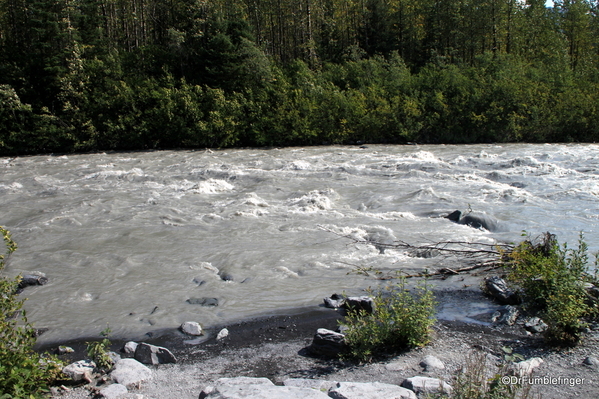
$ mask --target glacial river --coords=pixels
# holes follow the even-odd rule
[[[523,230],[534,237],[548,230],[574,247],[582,230],[592,252],[599,250],[599,145],[517,145],[427,146],[336,146],[299,148],[137,152],[0,158],[0,224],[10,230],[19,248],[9,260],[6,273],[11,276],[42,271],[50,281],[45,285],[25,289],[27,315],[35,327],[49,329],[38,339],[43,343],[98,335],[109,323],[114,336],[138,338],[151,331],[178,327],[183,321],[197,321],[208,327],[264,314],[281,314],[321,303],[323,297],[336,293],[358,294],[377,281],[351,272],[358,267],[411,272],[455,266],[459,258],[418,258],[397,247],[381,251],[373,246],[359,244],[341,235],[388,244],[401,240],[414,245],[446,240],[490,242],[520,242]],[[498,230],[491,232],[454,223],[442,217],[454,210],[471,210],[497,218]]]

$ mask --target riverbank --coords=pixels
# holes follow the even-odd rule
[[[178,364],[152,366],[153,379],[130,391],[130,397],[156,399],[196,399],[204,387],[223,377],[265,377],[278,384],[289,378],[323,379],[328,381],[379,382],[399,385],[403,380],[417,375],[438,378],[453,384],[461,369],[475,353],[483,353],[488,360],[489,371],[493,373],[502,371],[496,367],[507,353],[501,348],[510,348],[527,359],[537,357],[543,360],[532,376],[540,378],[535,385],[530,386],[532,394],[539,395],[543,398],[558,398],[571,397],[590,398],[599,397],[599,382],[597,366],[584,364],[585,359],[593,358],[599,351],[599,332],[590,330],[577,348],[555,351],[544,346],[541,337],[527,334],[521,324],[497,326],[441,320],[435,324],[432,342],[426,347],[387,357],[368,364],[360,364],[310,356],[307,349],[317,328],[335,328],[340,315],[330,309],[317,308],[294,316],[269,317],[228,325],[229,336],[218,342],[214,337],[216,329],[208,332],[213,336],[202,343],[189,344],[189,338],[178,332],[172,331],[147,341],[151,343],[168,347],[178,358]],[[94,391],[81,385],[56,394],[54,398],[71,399],[90,399]],[[426,371],[419,364],[426,355],[433,355],[442,361],[445,368]],[[473,293],[456,291],[455,296],[465,295],[471,302]],[[122,343],[114,342],[113,349],[118,350]]]

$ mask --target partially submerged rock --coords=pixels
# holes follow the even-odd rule
[[[324,306],[328,308],[341,308],[343,305],[345,301],[346,297],[343,295],[338,294],[334,293],[331,297],[327,297],[323,298]]]

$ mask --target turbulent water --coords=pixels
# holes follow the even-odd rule
[[[20,249],[9,259],[7,274],[45,272],[49,284],[25,289],[27,316],[36,327],[49,329],[39,340],[46,342],[97,335],[109,323],[116,336],[137,337],[154,330],[175,328],[185,321],[198,321],[207,326],[221,324],[245,317],[284,312],[321,303],[323,297],[335,292],[358,293],[374,281],[370,278],[349,272],[360,266],[386,270],[417,270],[450,266],[456,259],[416,258],[400,249],[379,250],[373,246],[357,244],[336,234],[391,244],[399,239],[414,244],[446,240],[519,241],[523,230],[534,236],[549,230],[574,246],[581,230],[592,251],[599,249],[599,145],[476,145],[472,146],[408,146],[320,147],[275,149],[238,149],[218,151],[169,151],[0,158],[0,224],[10,230]],[[456,209],[483,212],[497,219],[499,228],[495,233],[460,225],[441,217]],[[207,307],[187,302],[191,299],[218,298],[218,306]]]

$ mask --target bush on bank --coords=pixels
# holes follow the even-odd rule
[[[7,248],[6,253],[0,255],[0,325],[0,399],[25,399],[40,398],[48,389],[49,384],[58,378],[62,369],[61,365],[56,359],[49,356],[39,354],[32,349],[35,343],[35,331],[27,321],[25,312],[22,308],[24,300],[18,298],[16,292],[20,277],[10,279],[3,275],[6,257],[16,250],[17,246],[11,237],[8,231],[0,226],[0,233]]]

